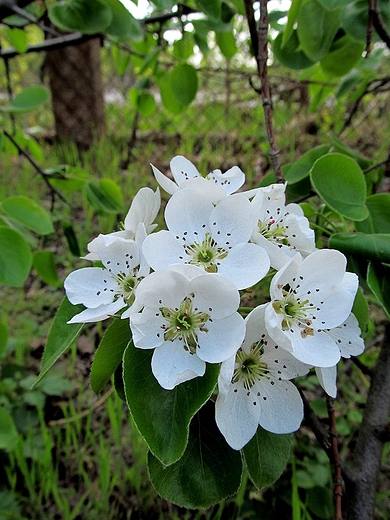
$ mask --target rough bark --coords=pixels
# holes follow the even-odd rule
[[[78,45],[70,46],[48,52],[46,58],[45,69],[48,75],[51,92],[56,134],[58,140],[63,142],[74,141],[80,150],[88,149],[91,145],[94,138],[103,135],[105,128],[104,103],[100,59],[100,38],[95,38]]]

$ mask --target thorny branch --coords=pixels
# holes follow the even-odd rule
[[[268,47],[268,21],[267,0],[260,0],[260,18],[257,28],[256,25],[252,0],[245,0],[245,6],[248,25],[253,49],[255,53],[258,71],[261,83],[261,92],[267,135],[270,146],[270,155],[277,182],[283,182],[283,176],[279,156],[280,152],[276,145],[276,141],[273,128],[271,94],[267,71]]]

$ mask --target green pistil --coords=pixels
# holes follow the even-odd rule
[[[194,243],[185,247],[185,253],[191,257],[191,259],[189,263],[203,268],[206,272],[215,273],[218,271],[218,260],[225,258],[228,254],[227,251],[222,248],[218,247],[215,241],[208,232],[207,232],[202,243]]]
[[[114,277],[120,287],[117,293],[115,294],[114,299],[119,299],[117,298],[122,297],[126,303],[130,306],[135,300],[134,291],[136,287],[140,281],[136,275],[136,271],[137,270],[133,269],[130,274],[121,272]]]
[[[268,373],[269,373],[267,364],[261,361],[261,359],[263,352],[263,346],[262,341],[251,345],[249,354],[240,348],[236,355],[235,361],[237,366],[233,374],[232,383],[236,383],[241,380],[243,381],[244,388],[248,390],[262,377],[268,377]]]
[[[272,305],[276,313],[283,315],[282,326],[283,330],[290,329],[294,322],[300,326],[304,325],[304,335],[301,337],[305,337],[312,334],[313,329],[308,326],[312,324],[312,321],[307,318],[307,311],[314,309],[309,300],[307,299],[303,301],[298,301],[289,286],[285,286],[282,291],[285,299],[274,301]]]
[[[286,227],[278,225],[275,220],[271,220],[267,222],[258,221],[258,229],[259,233],[267,239],[273,241],[277,242],[278,244],[289,245],[289,243],[286,234]]]
[[[192,354],[196,354],[196,349],[198,345],[197,332],[200,330],[207,333],[207,328],[204,326],[209,319],[209,314],[193,310],[191,298],[187,297],[182,302],[179,309],[172,309],[164,307],[160,308],[161,314],[167,323],[163,325],[164,335],[164,341],[173,341],[178,338],[184,341],[184,348]]]

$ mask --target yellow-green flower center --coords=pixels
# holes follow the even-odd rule
[[[206,272],[215,273],[218,271],[219,260],[224,258],[229,254],[223,247],[218,247],[215,241],[207,231],[202,242],[201,243],[195,242],[193,244],[185,246],[185,251],[187,255],[191,257],[189,263],[203,268]]]
[[[261,360],[264,350],[262,341],[260,341],[251,345],[249,353],[245,352],[241,347],[237,352],[235,361],[236,365],[232,379],[232,383],[236,383],[242,379],[244,388],[248,390],[262,377],[268,377],[269,370],[267,364]]]
[[[301,329],[301,335],[303,338],[314,334],[314,330],[311,326],[313,321],[309,317],[311,311],[315,308],[308,299],[302,300],[298,297],[295,294],[288,284],[282,288],[283,299],[279,300],[275,300],[272,305],[276,313],[283,315],[282,324],[282,329],[284,330],[291,329],[294,324],[299,326]]]

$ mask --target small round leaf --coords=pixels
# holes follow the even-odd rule
[[[106,4],[98,0],[69,0],[56,3],[49,8],[48,13],[50,21],[59,28],[65,31],[78,31],[85,34],[93,34],[102,32],[111,24],[113,16],[112,11]]]

